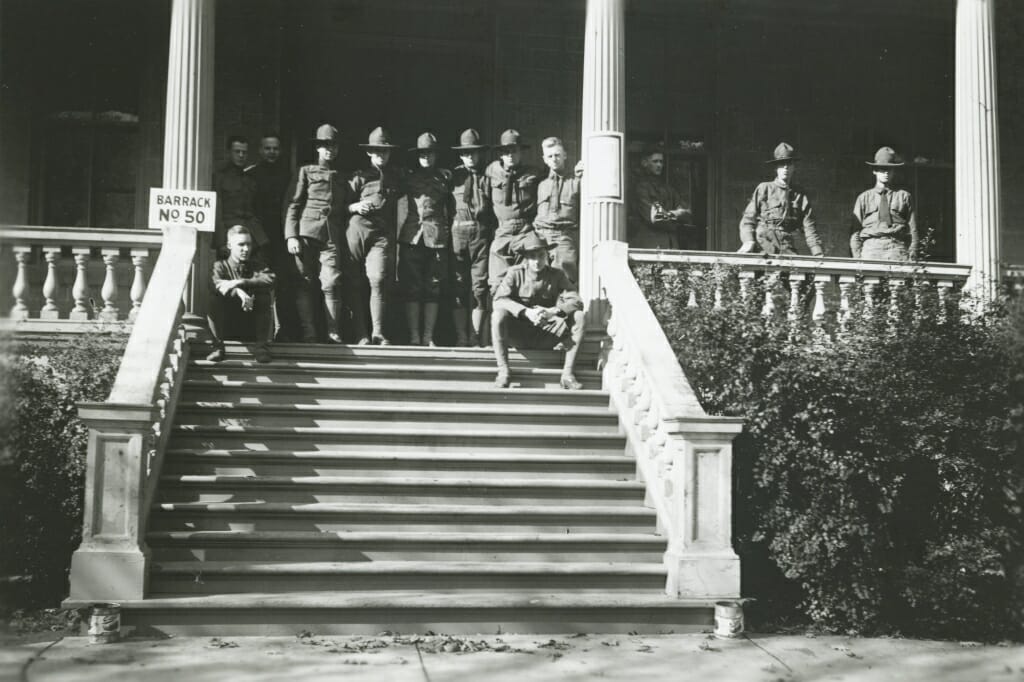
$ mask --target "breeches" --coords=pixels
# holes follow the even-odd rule
[[[417,244],[399,243],[398,271],[399,285],[402,292],[408,302],[437,302],[447,275],[448,265],[448,254],[445,248],[432,248]]]
[[[452,227],[452,286],[454,293],[454,304],[456,308],[464,308],[475,307],[483,309],[487,307],[488,293],[488,263],[490,242],[485,228],[478,223],[456,221]]]
[[[506,346],[511,346],[521,349],[549,350],[561,343],[569,346],[568,342],[577,343],[582,339],[584,328],[584,313],[580,311],[568,314],[559,314],[535,326],[527,319],[512,316],[508,311],[501,309],[492,312],[492,328],[499,342]]]
[[[555,247],[550,251],[551,257],[551,266],[563,270],[573,283],[578,283],[578,230],[564,230],[541,227],[535,227],[535,231],[549,244]]]

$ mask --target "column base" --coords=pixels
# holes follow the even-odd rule
[[[95,601],[116,602],[122,600],[137,600],[145,598],[148,582],[149,554],[148,550],[129,550],[94,548],[80,548],[74,552],[71,563],[69,599],[75,601]]]
[[[668,577],[666,587],[667,595],[683,598],[739,598],[741,589],[740,580],[740,558],[733,551],[707,555],[693,554],[678,555],[671,553],[665,553],[665,562],[668,569]]]

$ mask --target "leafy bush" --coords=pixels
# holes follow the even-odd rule
[[[66,594],[70,555],[80,542],[88,430],[77,416],[76,402],[107,399],[126,343],[126,335],[91,333],[56,343],[14,346],[0,356],[0,473],[5,485],[0,504],[0,576],[26,576],[29,580],[12,596],[19,606],[44,606],[54,604]]]
[[[771,604],[771,613],[796,612],[829,631],[982,638],[1006,637],[1008,625],[1019,628],[1022,582],[1018,580],[1024,524],[1021,512],[1024,399],[1024,314],[1019,304],[981,314],[970,323],[939,315],[936,304],[916,310],[906,292],[897,323],[889,320],[890,292],[882,291],[873,315],[865,315],[864,301],[855,299],[849,324],[831,340],[804,315],[791,324],[785,316],[763,317],[764,284],[753,281],[745,301],[728,269],[708,271],[694,279],[687,267],[674,274],[659,266],[643,266],[636,275],[707,412],[743,416],[748,428],[735,444],[737,488],[735,542],[744,562],[745,592]],[[712,302],[716,280],[724,284],[723,305],[686,306],[692,282],[699,301]]]

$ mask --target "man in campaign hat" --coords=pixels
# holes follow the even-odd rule
[[[445,288],[448,272],[449,224],[451,219],[449,206],[452,172],[436,167],[439,144],[433,133],[425,132],[418,137],[416,146],[408,150],[416,155],[419,167],[404,179],[408,209],[399,234],[399,285],[405,298],[410,344],[435,346],[433,337],[441,291]]]
[[[648,144],[643,148],[639,172],[632,178],[631,189],[630,214],[628,224],[628,243],[635,248],[652,248],[675,249],[694,245],[697,235],[684,234],[684,230],[693,232],[692,213],[675,188],[666,183],[664,176],[665,156],[663,147],[658,144]]]
[[[560,386],[568,390],[579,390],[583,385],[574,377],[574,364],[584,330],[583,304],[575,286],[563,271],[549,266],[549,245],[535,232],[531,231],[515,237],[511,249],[522,258],[522,262],[509,268],[495,292],[491,325],[494,350],[498,368],[495,385],[502,388],[509,387],[508,347],[510,343],[521,349],[528,348],[565,350]]]
[[[397,204],[402,192],[400,175],[388,167],[392,151],[397,148],[386,130],[378,126],[369,134],[367,143],[358,145],[365,150],[370,162],[370,168],[354,172],[349,182],[354,200],[349,206],[351,216],[346,233],[348,249],[348,263],[345,269],[349,282],[347,289],[357,343],[363,345],[373,342],[382,345],[391,345],[384,332],[384,323],[390,283],[393,278],[393,236],[396,232]],[[369,307],[372,331],[368,330],[366,318],[367,302]],[[368,281],[370,298],[365,295]]]
[[[490,250],[489,267],[489,281],[492,291],[500,284],[507,269],[517,260],[510,248],[512,239],[530,228],[537,209],[536,199],[539,176],[530,169],[522,166],[522,150],[529,148],[518,131],[509,128],[501,134],[499,144],[494,146],[500,157],[488,166],[486,172],[490,188],[491,201],[497,224]]]
[[[338,289],[341,277],[341,259],[344,249],[346,210],[349,193],[348,187],[334,166],[338,151],[338,129],[331,125],[323,124],[317,128],[314,143],[318,159],[317,163],[301,166],[298,172],[293,193],[287,208],[284,229],[287,250],[294,257],[300,280],[294,289],[295,301],[303,342],[316,342],[316,306],[315,283],[318,278],[325,306],[328,337],[331,342],[342,342],[339,324],[341,297]]]
[[[774,150],[773,158],[764,163],[774,168],[775,180],[758,184],[744,212],[739,226],[741,243],[740,253],[754,252],[760,249],[769,254],[795,254],[793,239],[794,232],[802,225],[806,242],[813,256],[823,256],[824,252],[818,235],[810,201],[804,192],[791,184],[798,158],[795,149],[786,142],[781,142]]]
[[[453,318],[457,344],[461,346],[482,344],[486,336],[486,318],[489,302],[488,265],[489,250],[495,226],[495,218],[492,210],[490,185],[484,170],[484,153],[489,147],[482,143],[480,134],[474,129],[467,129],[460,134],[459,144],[451,149],[459,154],[462,164],[454,169],[451,184],[454,215],[451,231],[452,264]]]
[[[857,222],[850,242],[853,258],[900,261],[915,260],[919,257],[919,238],[914,205],[910,193],[903,189],[892,189],[892,181],[895,170],[905,164],[892,147],[881,147],[876,153],[873,161],[866,162],[873,170],[876,182],[874,187],[860,194],[854,203],[853,214]]]

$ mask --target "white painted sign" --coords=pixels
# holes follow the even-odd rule
[[[215,231],[217,192],[209,191],[150,188],[149,226],[152,230],[184,226],[193,227],[200,231]]]
[[[583,186],[584,198],[589,201],[623,201],[623,134],[619,132],[604,131],[590,134],[586,140]]]

